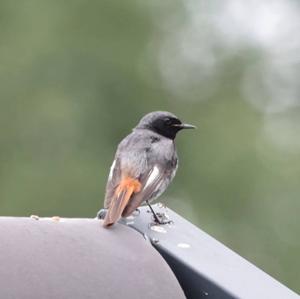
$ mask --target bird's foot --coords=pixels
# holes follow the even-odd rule
[[[148,201],[146,201],[147,204],[153,217],[154,223],[155,224],[163,225],[168,224],[172,224],[173,222],[173,221],[169,219],[168,215],[165,213],[161,213],[157,212],[157,213],[154,211],[152,207]]]
[[[153,214],[153,219],[156,225],[157,224],[162,225],[169,224],[173,224],[173,221],[169,219],[169,216],[165,213],[161,213],[157,212]]]

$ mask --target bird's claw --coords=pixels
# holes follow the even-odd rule
[[[153,219],[156,225],[157,224],[162,225],[169,224],[173,224],[173,221],[171,220],[169,220],[169,218],[165,213],[161,213],[157,212],[158,213],[153,214]]]

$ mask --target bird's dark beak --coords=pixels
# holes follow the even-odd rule
[[[184,123],[180,124],[174,124],[173,126],[177,127],[181,129],[196,129],[197,127],[193,125],[189,124],[185,124]]]

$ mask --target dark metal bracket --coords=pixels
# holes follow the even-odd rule
[[[183,289],[187,298],[195,299],[204,298],[229,299],[235,298],[252,299],[266,299],[270,298],[275,299],[299,299],[298,295],[252,264],[210,236],[170,209],[165,207],[161,204],[157,204],[153,206],[155,211],[167,219],[171,220],[171,223],[163,225],[157,225],[154,221],[152,214],[147,206],[139,208],[139,213],[122,220],[123,223],[133,228],[143,234],[145,238],[150,240],[153,245],[160,253],[164,258],[172,269]]]

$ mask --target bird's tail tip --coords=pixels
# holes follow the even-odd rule
[[[120,183],[116,189],[114,196],[108,209],[106,214],[105,215],[103,223],[103,226],[107,228],[111,226],[120,219],[124,210],[130,199],[133,194],[139,192],[141,189],[141,183],[137,180],[129,177],[125,177]]]
[[[104,228],[109,228],[113,226],[115,222],[111,221],[107,220],[109,219],[104,219],[102,225]]]

